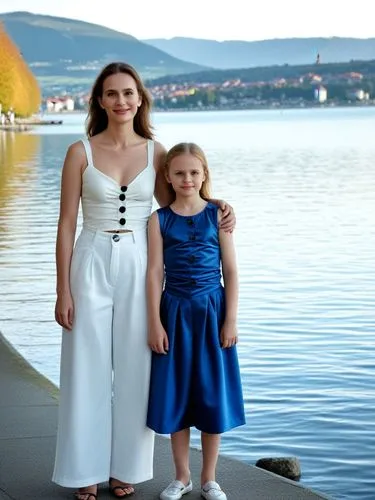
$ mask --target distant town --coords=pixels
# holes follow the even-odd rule
[[[171,76],[170,81],[146,85],[153,98],[155,111],[195,110],[255,109],[264,108],[327,106],[358,105],[375,105],[375,100],[373,95],[374,83],[359,72],[355,71],[327,74],[319,74],[319,54],[313,71],[299,76],[276,78],[268,80],[248,81],[244,78],[230,79],[218,82],[212,81],[205,77],[206,81],[186,82],[180,81],[176,83]],[[60,95],[46,96],[43,100],[43,109],[49,113],[55,113],[79,111],[86,111],[88,106],[89,94],[88,90],[70,94],[63,89]]]

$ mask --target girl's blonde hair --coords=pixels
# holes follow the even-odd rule
[[[185,154],[189,154],[195,157],[201,162],[205,176],[205,180],[203,182],[199,193],[202,198],[206,200],[209,200],[211,196],[210,195],[211,188],[210,183],[210,177],[207,160],[206,156],[201,148],[195,143],[190,143],[184,142],[178,144],[174,146],[168,151],[164,167],[165,174],[167,174],[171,163],[173,159],[181,155]],[[169,184],[171,192],[175,195],[172,186]]]

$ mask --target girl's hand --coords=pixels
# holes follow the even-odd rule
[[[169,348],[169,344],[167,334],[161,323],[159,324],[150,326],[149,330],[148,339],[148,344],[152,351],[156,353],[163,354],[167,354]]]
[[[221,342],[222,348],[228,348],[233,346],[237,344],[238,342],[237,326],[235,322],[230,322],[225,321],[221,330],[220,338]]]
[[[231,233],[235,229],[236,223],[236,219],[233,207],[227,203],[223,200],[218,200],[220,209],[222,210],[222,217],[220,223],[220,229],[222,229],[226,232],[230,232]]]
[[[74,308],[73,301],[72,297],[70,293],[65,293],[57,296],[55,308],[55,319],[58,324],[67,330],[71,330],[73,325],[74,313]]]

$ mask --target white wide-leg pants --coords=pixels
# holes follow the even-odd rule
[[[71,266],[71,287],[74,303],[73,331],[63,331],[61,361],[59,418],[55,466],[52,481],[67,487],[81,487],[106,481],[111,477],[134,484],[151,479],[153,474],[153,459],[154,433],[146,427],[151,354],[147,344],[146,290],[145,279],[147,260],[147,239],[145,230],[121,234],[114,234],[84,229],[78,239],[74,249]]]

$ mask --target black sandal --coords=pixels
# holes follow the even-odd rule
[[[113,478],[109,478],[109,490],[114,497],[119,498],[126,498],[134,494],[135,492],[134,488],[131,484],[123,485],[112,486],[111,483],[113,480]],[[120,490],[124,493],[126,493],[124,495],[120,495],[116,494],[116,490],[117,491]],[[127,489],[132,489],[132,491],[128,493],[124,490],[129,490]]]

